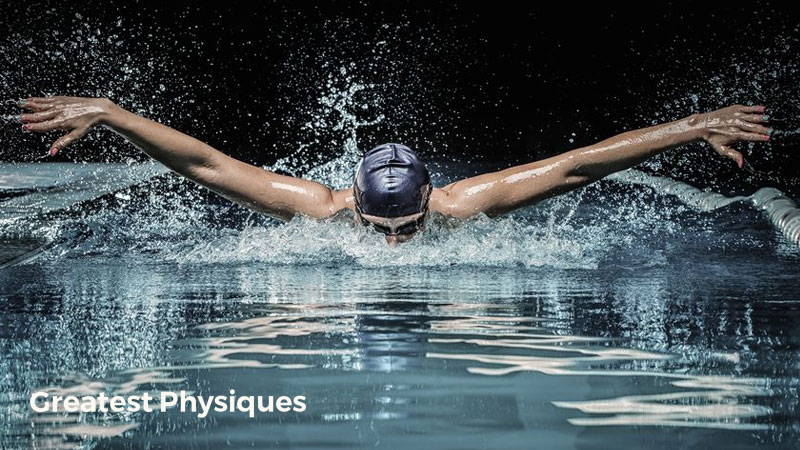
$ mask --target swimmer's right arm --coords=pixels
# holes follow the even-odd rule
[[[231,200],[260,212],[286,220],[296,215],[302,215],[318,218],[328,217],[347,206],[348,197],[352,197],[351,190],[336,191],[316,182],[277,174],[235,159],[192,137],[166,126],[127,111],[106,99],[71,97],[49,97],[45,98],[30,98],[19,104],[34,113],[22,114],[20,118],[27,130],[40,132],[62,130],[68,132],[52,144],[49,153],[53,155],[76,140],[81,139],[93,126],[102,125],[121,135],[151,157],[159,161],[172,170],[206,187]]]

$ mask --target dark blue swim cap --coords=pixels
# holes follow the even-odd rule
[[[411,149],[403,145],[390,143],[381,145],[366,152],[356,170],[354,192],[356,207],[364,214],[389,218],[406,216],[421,212],[427,207],[430,185],[430,178],[426,167]]]

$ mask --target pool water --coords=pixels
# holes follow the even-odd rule
[[[424,235],[394,249],[348,220],[278,222],[242,210],[154,166],[9,164],[0,169],[0,216],[2,220],[0,286],[0,423],[3,448],[446,448],[450,449],[609,448],[796,448],[800,434],[800,250],[792,236],[776,226],[750,198],[697,201],[654,179],[624,175],[500,219],[479,218],[459,225],[436,219]],[[41,390],[59,395],[123,394],[185,390],[197,395],[305,395],[305,412],[245,414],[213,412],[203,418],[174,409],[153,413],[35,413],[28,407],[30,393]],[[436,183],[471,171],[462,165],[435,176]]]

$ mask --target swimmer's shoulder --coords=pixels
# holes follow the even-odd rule
[[[447,217],[464,219],[463,214],[463,208],[454,199],[450,194],[450,187],[453,185],[448,185],[441,188],[435,188],[433,189],[429,203],[429,208],[431,212]]]
[[[343,212],[349,211],[351,212],[354,210],[353,193],[352,187],[340,190],[331,190],[332,202],[332,206],[331,217],[341,216]]]
[[[458,199],[452,195],[450,189],[453,185],[453,183],[442,188],[435,188],[432,192],[429,207],[432,218],[437,221],[448,226],[457,226],[469,220],[473,220],[488,217],[485,213],[478,210],[469,199]]]

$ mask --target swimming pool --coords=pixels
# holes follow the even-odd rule
[[[798,413],[800,250],[749,198],[731,201],[681,189],[668,181],[632,172],[498,220],[480,219],[454,226],[442,220],[420,238],[393,249],[347,220],[320,223],[299,219],[283,225],[234,207],[153,165],[8,164],[1,166],[4,268],[0,269],[2,447],[129,448],[180,446],[198,448],[620,448],[793,448],[800,434]],[[30,393],[39,390],[62,395],[124,394],[186,390],[194,395],[305,395],[307,408],[303,412],[248,414],[212,412],[204,418],[172,408],[157,413],[83,414],[36,414],[29,409]],[[473,170],[466,164],[437,169],[436,184]]]

